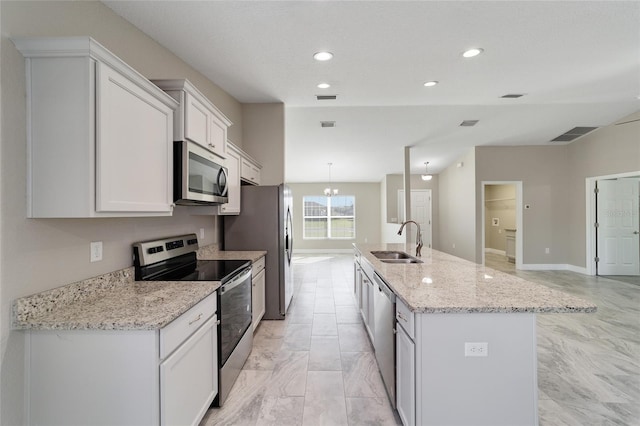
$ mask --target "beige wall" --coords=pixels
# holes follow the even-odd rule
[[[250,155],[263,166],[261,173],[261,185],[278,185],[285,182],[284,170],[285,154],[285,112],[283,103],[267,103],[265,104],[243,104],[242,108],[243,114],[243,133],[244,141],[243,150]]]
[[[549,146],[493,147],[476,147],[476,187],[479,192],[483,181],[523,181],[523,204],[530,205],[530,209],[523,209],[523,229],[519,236],[523,238],[523,264],[568,265],[583,269],[586,265],[586,178],[615,174],[640,171],[640,121],[640,113],[636,113],[618,121],[619,125],[613,124],[598,130],[568,145]],[[481,259],[481,229],[478,228],[476,238],[476,258]],[[480,202],[476,211],[476,220],[479,226],[481,219]],[[550,251],[547,255],[546,248]]]
[[[348,183],[332,182],[332,187],[338,188],[341,195],[355,195],[356,231],[356,240],[303,240],[303,196],[308,195],[323,195],[323,189],[327,187],[328,183],[289,183],[293,194],[295,250],[319,250],[352,249],[352,243],[370,243],[375,244],[380,242],[380,228],[381,220],[380,211],[381,187],[380,183]]]
[[[61,36],[90,35],[148,78],[188,78],[234,122],[229,133],[231,139],[242,145],[242,113],[240,104],[177,57],[98,2],[15,2],[1,1],[0,6],[2,38],[1,43],[1,103],[2,117],[0,155],[1,254],[0,273],[0,328],[1,344],[0,425],[24,425],[24,356],[23,333],[9,330],[10,306],[13,299],[133,265],[131,243],[141,240],[205,230],[204,244],[220,242],[222,221],[214,217],[190,216],[184,208],[177,208],[173,217],[158,218],[86,219],[26,219],[26,126],[25,70],[24,59],[11,42],[10,37],[31,36]],[[104,261],[89,263],[89,245],[91,241],[104,241]]]
[[[488,248],[501,251],[505,251],[506,245],[506,234],[505,229],[516,229],[516,190],[515,185],[485,185],[485,248]],[[498,219],[498,226],[493,225],[493,218]]]
[[[568,224],[568,254],[567,263],[582,267],[586,267],[586,197],[585,184],[586,178],[633,172],[640,172],[640,111],[616,122],[622,124],[612,125],[598,130],[568,145],[569,166],[571,171],[568,181],[569,220]]]
[[[569,175],[568,164],[568,150],[566,145],[558,146],[484,147],[476,147],[476,183],[477,191],[481,191],[482,181],[523,181],[523,204],[530,204],[530,209],[523,209],[523,229],[518,231],[518,236],[523,238],[523,264],[566,264],[568,229],[568,201],[566,183]],[[476,256],[479,261],[482,252],[481,233],[481,206],[479,202],[476,211],[478,227]],[[551,253],[545,254],[545,248],[549,248]]]
[[[434,248],[471,261],[476,261],[476,224],[474,212],[478,203],[476,199],[475,175],[476,153],[472,148],[466,155],[439,174],[439,224],[433,227],[438,229],[438,240],[434,239]],[[455,165],[460,161],[465,165],[459,168]]]

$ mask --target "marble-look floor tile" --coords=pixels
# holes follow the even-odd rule
[[[355,306],[336,306],[336,317],[337,323],[342,324],[361,324],[362,320],[361,315],[357,307]]]
[[[346,402],[344,397],[336,397],[328,396],[324,398],[313,399],[306,397],[304,402],[303,423],[304,426],[349,426],[346,408]]]
[[[335,314],[335,304],[332,296],[331,298],[316,298],[314,309],[314,313],[328,313]]]
[[[265,338],[274,339],[279,338],[283,338],[286,332],[287,322],[282,320],[262,320],[259,325],[257,329],[255,330],[254,339],[258,336]]]
[[[303,425],[348,425],[346,410],[346,403],[344,393],[342,372],[338,371],[309,371],[307,378],[307,389],[306,387],[303,421]]]
[[[313,320],[313,306],[307,310],[291,310],[287,314],[289,324],[312,324]]]
[[[309,360],[308,371],[340,371],[342,368],[339,342],[337,337],[325,336],[312,336],[311,341],[311,349],[309,355]]]
[[[287,329],[281,349],[285,351],[308,351],[310,347],[311,332],[312,328],[311,324],[300,324],[290,323]]]
[[[306,386],[309,352],[303,351],[281,351],[275,363],[272,376],[266,387],[266,394],[272,396],[305,396]]]
[[[337,336],[337,329],[336,314],[329,314],[315,313],[314,316],[312,328],[312,336]]]
[[[338,324],[338,332],[340,343],[341,352],[372,352],[372,347],[368,338],[366,330],[362,324]]]
[[[341,359],[344,379],[345,395],[348,397],[387,398],[386,391],[382,379],[380,375],[375,357],[372,352],[341,352]]]
[[[265,396],[263,400],[256,426],[301,426],[303,423],[304,397],[287,397]]]
[[[387,398],[352,398],[346,397],[346,403],[348,420],[350,425],[375,426],[379,426],[383,425],[388,426],[402,426],[401,420],[393,410]]]
[[[271,377],[271,371],[242,370],[239,375],[227,399],[221,408],[213,408],[209,410],[201,422],[201,426],[230,425],[244,426],[255,425],[260,414],[260,409],[267,385]]]

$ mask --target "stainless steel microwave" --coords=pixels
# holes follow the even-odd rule
[[[228,178],[227,169],[218,163],[220,159],[212,152],[199,145],[189,141],[176,141],[174,145],[174,200],[176,204],[183,205],[223,204],[228,202]]]

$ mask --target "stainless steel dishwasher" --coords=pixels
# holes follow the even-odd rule
[[[396,307],[395,302],[395,295],[384,282],[378,274],[373,273],[374,287],[374,313],[375,317],[374,338],[375,357],[392,406],[396,408],[395,387],[395,311]]]

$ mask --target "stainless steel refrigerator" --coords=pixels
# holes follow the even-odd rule
[[[237,216],[224,216],[224,250],[267,250],[265,270],[266,269],[265,299],[266,311],[263,319],[284,319],[293,295],[293,282],[291,266],[293,243],[292,206],[292,197],[290,188],[283,184],[276,186],[241,186],[241,213]]]

